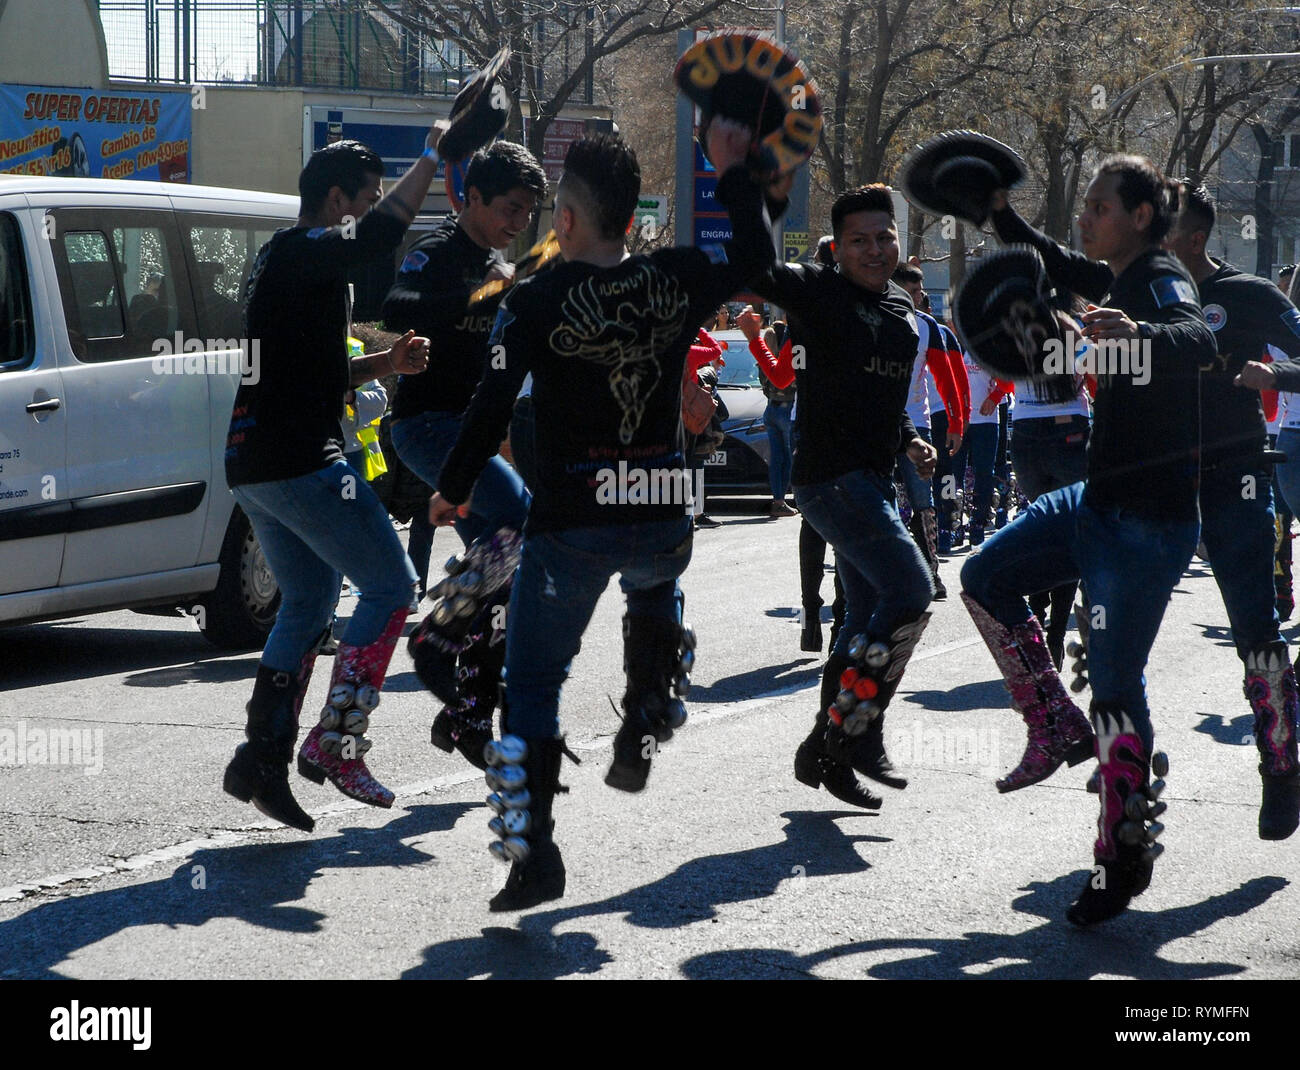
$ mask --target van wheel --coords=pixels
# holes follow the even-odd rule
[[[205,614],[199,624],[206,638],[219,647],[234,649],[259,649],[264,645],[275,620],[281,600],[280,591],[256,536],[245,514],[237,506],[232,513],[219,560],[220,570],[217,588],[198,602]]]

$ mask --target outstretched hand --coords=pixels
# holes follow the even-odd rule
[[[907,455],[916,467],[918,475],[923,479],[928,479],[932,477],[937,464],[938,456],[937,451],[933,445],[918,436],[911,441],[907,448]]]
[[[1122,310],[1115,308],[1101,308],[1091,305],[1081,318],[1084,336],[1093,341],[1116,339],[1132,340],[1141,337],[1137,323],[1129,318]]]
[[[468,516],[470,510],[468,502],[458,506],[446,501],[439,493],[435,492],[429,502],[429,512],[428,517],[431,524],[436,527],[449,526],[459,517]]]
[[[419,374],[426,370],[428,363],[429,338],[416,336],[414,330],[409,330],[393,343],[388,355],[389,361],[394,372],[405,374]]]
[[[706,137],[709,158],[718,174],[722,175],[733,166],[744,163],[748,155],[754,132],[751,128],[734,120],[715,115],[709,122]]]
[[[450,122],[445,119],[439,119],[432,124],[430,131],[426,138],[426,146],[436,152],[441,139],[450,128]]]
[[[1269,364],[1257,361],[1248,361],[1234,380],[1235,385],[1254,390],[1268,390],[1276,388],[1277,379],[1275,373]]]
[[[736,318],[736,326],[745,336],[748,341],[753,342],[759,337],[762,326],[762,318],[750,305],[746,305],[744,309]]]

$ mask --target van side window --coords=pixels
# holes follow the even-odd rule
[[[56,210],[53,249],[71,348],[79,361],[97,362],[167,355],[175,351],[178,330],[183,340],[195,337],[189,277],[173,216],[165,211],[118,211],[110,209]]]
[[[62,244],[66,254],[79,331],[86,340],[93,340],[121,337],[124,333],[121,291],[106,236],[98,232],[83,231],[63,234]]]
[[[188,239],[192,257],[191,272],[195,280],[195,294],[201,334],[205,337],[224,339],[243,337],[244,288],[253,261],[262,245],[280,228],[293,225],[293,219],[187,214],[181,217],[182,231]]]
[[[34,327],[30,294],[21,236],[15,219],[12,215],[0,213],[0,373],[22,369],[30,365],[34,357]]]

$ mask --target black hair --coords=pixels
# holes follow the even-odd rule
[[[1296,266],[1295,264],[1284,264],[1278,270],[1278,274],[1279,278],[1294,274]]]
[[[895,270],[892,277],[893,281],[901,285],[905,283],[920,283],[924,286],[924,275],[921,269],[912,264],[902,263]]]
[[[382,159],[365,145],[353,140],[343,140],[314,151],[299,176],[298,185],[301,200],[300,215],[313,215],[321,208],[331,188],[338,186],[349,199],[354,198],[370,175],[383,176],[384,166]]]
[[[484,203],[488,204],[497,196],[507,194],[518,186],[542,199],[547,190],[546,174],[534,156],[524,146],[508,141],[497,141],[486,149],[474,152],[465,174],[464,187],[467,195],[469,188],[477,188]]]
[[[566,152],[563,180],[575,180],[580,198],[584,201],[602,239],[611,240],[622,239],[635,211],[641,188],[641,174],[635,151],[618,135],[603,134],[574,141]]]
[[[835,238],[831,235],[824,235],[819,240],[813,258],[813,262],[824,266],[833,267],[835,263],[832,246]]]
[[[1217,215],[1213,199],[1203,184],[1194,184],[1189,180],[1180,183],[1179,198],[1179,206],[1180,216],[1191,224],[1190,230],[1204,233],[1208,236],[1212,231],[1216,221]]]
[[[1131,154],[1112,154],[1102,161],[1096,172],[1097,176],[1114,174],[1119,176],[1117,192],[1126,211],[1133,212],[1141,203],[1150,203],[1153,209],[1152,219],[1146,233],[1147,240],[1153,243],[1161,241],[1168,233],[1173,223],[1178,206],[1178,186],[1169,181],[1148,158]]]
[[[832,208],[832,230],[837,241],[839,237],[845,217],[860,212],[886,212],[892,221],[894,217],[893,201],[890,188],[879,183],[859,187],[841,194],[834,202]]]

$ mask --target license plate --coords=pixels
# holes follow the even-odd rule
[[[727,452],[724,450],[714,452],[703,462],[707,466],[725,466],[727,462]]]

